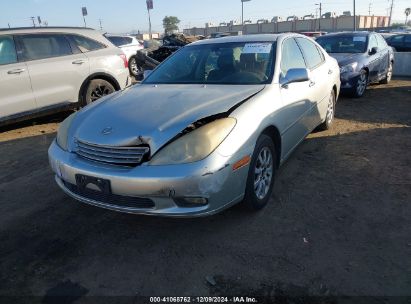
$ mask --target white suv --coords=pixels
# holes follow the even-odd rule
[[[130,36],[118,36],[106,35],[106,38],[111,41],[111,42],[122,50],[126,54],[129,64],[129,70],[131,75],[135,77],[139,76],[142,72],[137,65],[136,56],[136,52],[144,48],[144,46],[136,37]]]
[[[54,28],[25,28],[0,30],[0,125],[53,112],[71,107],[83,106],[115,91],[120,90],[131,84],[131,80],[129,76],[127,58],[123,52],[116,47],[97,31],[85,28],[66,28],[62,27]]]

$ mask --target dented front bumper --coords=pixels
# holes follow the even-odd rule
[[[74,153],[64,151],[54,141],[49,149],[49,159],[51,167],[55,174],[57,184],[71,197],[88,204],[116,211],[139,214],[167,216],[184,217],[206,216],[216,213],[242,200],[248,171],[248,165],[236,170],[232,169],[232,164],[240,158],[235,155],[227,157],[214,152],[204,160],[188,164],[161,166],[155,166],[143,165],[131,168],[107,165],[90,161],[79,157]],[[114,197],[137,198],[146,198],[155,203],[149,208],[136,207],[131,204],[122,205],[114,200],[109,202],[102,202],[98,197],[94,198],[86,197],[73,191],[68,185],[76,185],[76,175],[83,175],[108,180],[110,184],[110,190]],[[195,203],[185,205],[181,203],[187,200],[191,202]]]

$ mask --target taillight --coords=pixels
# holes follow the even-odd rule
[[[118,56],[120,56],[124,63],[124,67],[127,68],[128,68],[128,60],[125,54],[121,54]]]

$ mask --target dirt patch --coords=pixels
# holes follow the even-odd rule
[[[331,131],[313,133],[305,140],[280,170],[269,206],[259,213],[249,213],[239,205],[210,218],[179,220],[126,215],[84,205],[69,198],[59,190],[48,167],[47,150],[58,122],[11,128],[0,135],[0,244],[0,295],[52,295],[72,290],[75,297],[99,295],[178,295],[211,295],[238,294],[279,296],[290,295],[297,297],[339,295],[372,296],[411,296],[411,203],[411,80],[397,80],[388,85],[371,87],[362,99],[341,98],[337,105],[337,120]],[[207,278],[212,277],[214,285],[208,284]]]

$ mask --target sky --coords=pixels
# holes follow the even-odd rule
[[[50,26],[84,26],[83,19],[81,13],[81,7],[86,6],[89,14],[86,18],[87,26],[99,29],[99,19],[102,20],[103,30],[110,33],[126,33],[139,30],[143,32],[148,31],[148,18],[145,0],[13,0],[0,0],[0,28],[9,26],[13,27],[32,26],[31,16],[40,16],[43,21],[47,21]],[[205,22],[211,22],[215,24],[232,20],[241,20],[241,0],[154,0],[154,8],[151,12],[152,27],[154,31],[162,32],[162,19],[167,15],[176,16],[181,20],[180,29],[191,27],[204,27]],[[250,19],[254,21],[261,18],[270,19],[274,16],[280,16],[284,18],[291,15],[303,16],[311,13],[315,14],[316,4],[321,0],[252,0],[244,3],[244,19]],[[385,16],[392,0],[357,0],[357,14],[368,15],[370,2],[371,4],[371,14]],[[333,11],[339,14],[347,10],[353,11],[353,0],[326,0],[322,2],[323,12]],[[405,18],[404,9],[411,6],[411,0],[394,0],[393,21],[404,22]]]

